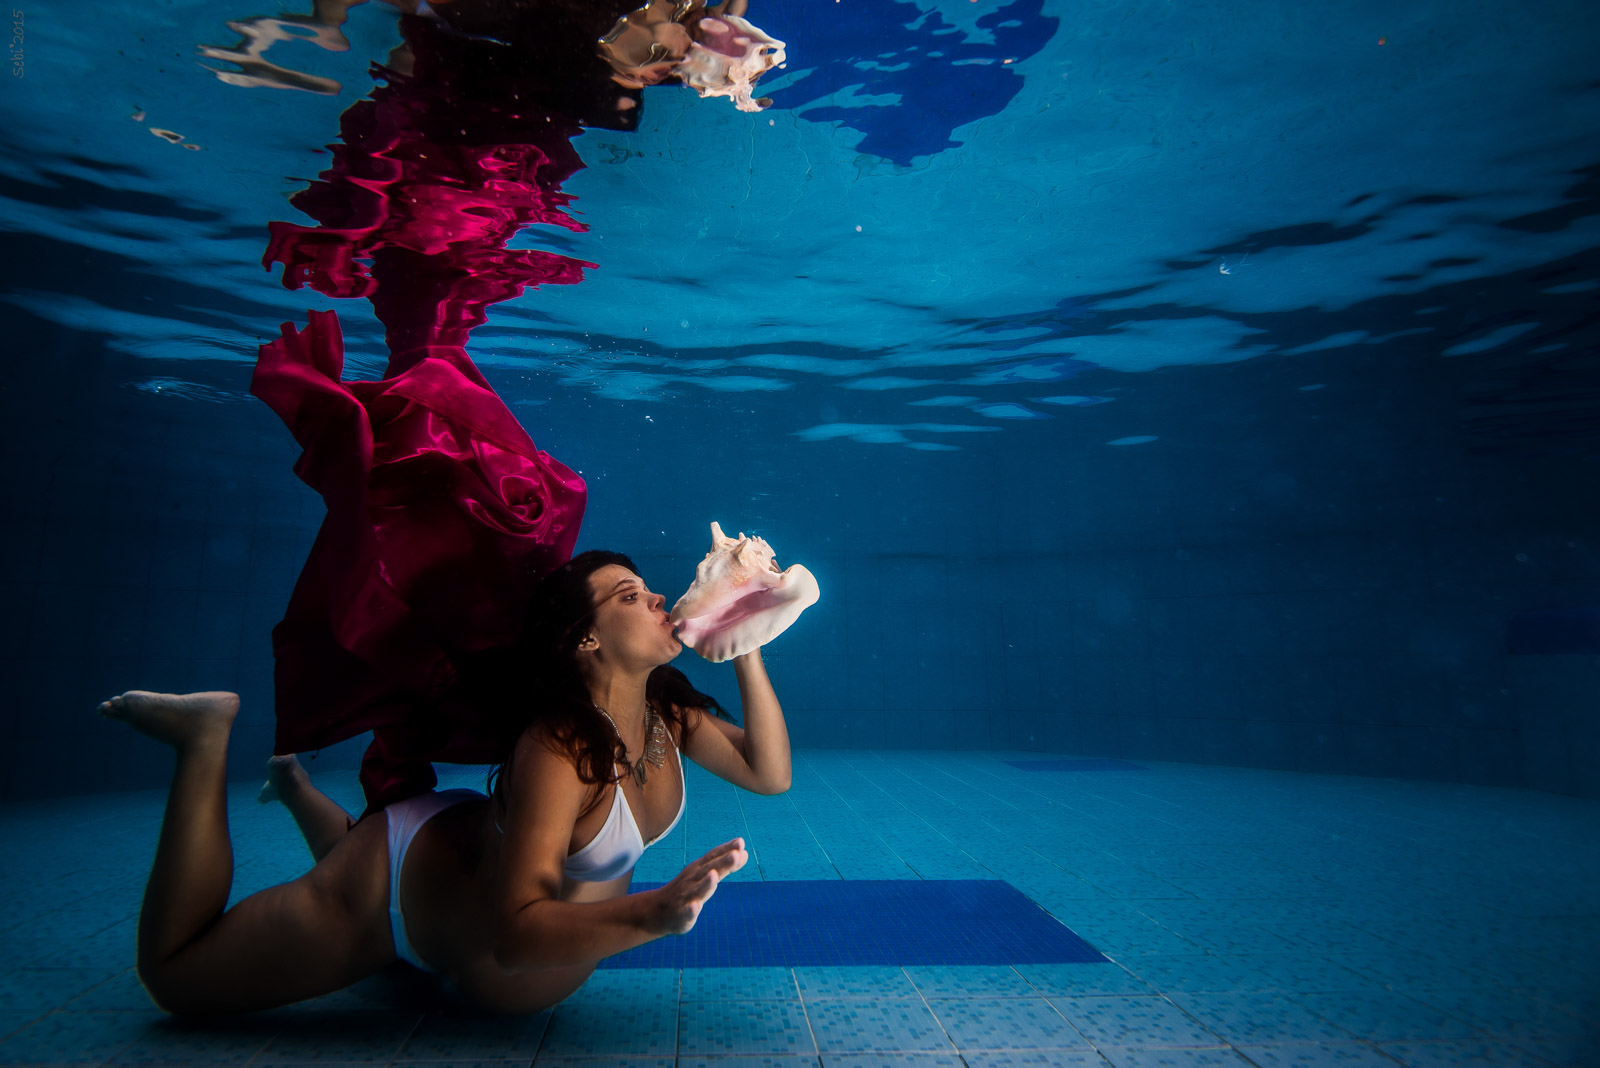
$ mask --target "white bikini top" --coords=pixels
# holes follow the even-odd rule
[[[571,880],[585,882],[601,882],[615,879],[631,870],[647,849],[673,830],[686,809],[686,784],[680,803],[680,809],[669,827],[649,842],[645,842],[619,782],[615,787],[613,804],[603,827],[592,841],[566,858],[563,871]],[[683,784],[682,760],[679,752],[677,762]]]

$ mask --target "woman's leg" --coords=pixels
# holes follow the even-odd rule
[[[268,762],[268,778],[257,798],[262,804],[280,800],[289,811],[301,832],[315,861],[321,861],[341,838],[353,827],[355,822],[345,810],[315,787],[294,755],[271,757]]]
[[[188,1013],[249,1011],[288,1003],[345,987],[395,959],[387,921],[387,840],[383,821],[370,820],[342,838],[312,871],[298,880],[257,893],[224,912],[232,877],[232,853],[226,818],[225,767],[227,737],[238,706],[237,695],[217,692],[172,696],[135,690],[102,704],[99,711],[175,748],[178,760],[140,917],[137,959],[139,975],[155,1002],[166,1011]]]
[[[238,707],[238,695],[218,691],[168,696],[134,690],[99,705],[101,715],[122,720],[176,750],[177,762],[138,925],[139,968],[170,958],[225,907],[233,876],[233,858],[227,825],[225,763],[228,738]]]

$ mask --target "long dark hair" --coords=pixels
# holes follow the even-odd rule
[[[576,556],[541,579],[529,602],[522,641],[497,659],[496,666],[484,678],[495,692],[485,695],[507,718],[504,734],[511,743],[501,764],[490,772],[488,790],[493,796],[509,771],[516,741],[527,726],[537,723],[573,763],[583,783],[615,784],[621,779],[615,768],[628,754],[612,725],[595,705],[577,663],[577,646],[594,624],[598,607],[588,584],[595,571],[615,563],[638,575],[638,568],[625,554],[593,549]],[[731,718],[714,698],[697,690],[682,672],[666,663],[655,668],[646,683],[646,699],[682,737],[690,730],[685,709],[702,708],[726,720]]]

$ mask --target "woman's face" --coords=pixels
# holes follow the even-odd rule
[[[589,579],[590,592],[596,607],[594,626],[579,647],[579,653],[591,652],[602,662],[625,668],[651,668],[674,659],[683,650],[665,607],[664,596],[650,592],[641,578],[621,565],[609,564],[594,572]]]

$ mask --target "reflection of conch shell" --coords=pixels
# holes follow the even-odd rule
[[[653,0],[621,19],[599,41],[599,54],[613,67],[613,81],[630,88],[640,88],[677,78],[703,96],[726,96],[742,111],[753,112],[770,105],[771,100],[753,98],[750,92],[763,73],[786,60],[785,46],[741,17],[746,5],[743,0],[727,0],[708,9],[703,0]]]
[[[786,630],[805,609],[818,601],[821,592],[813,575],[798,563],[780,572],[774,561],[774,552],[764,539],[757,537],[728,538],[715,521],[711,525],[713,546],[697,568],[695,580],[673,608],[670,619],[678,626],[678,637],[710,662],[721,662],[758,648]]]
[[[673,71],[702,97],[720,96],[732,99],[739,111],[754,112],[771,105],[768,98],[753,99],[751,91],[761,75],[786,60],[785,44],[770,37],[744,19],[730,14],[719,17],[707,17],[700,22],[703,42],[691,45],[687,58]]]

